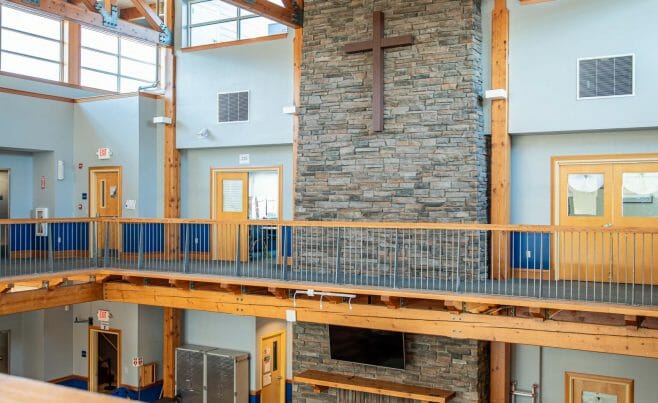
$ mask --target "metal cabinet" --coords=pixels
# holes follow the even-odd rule
[[[225,349],[194,345],[187,345],[178,348],[176,354],[176,390],[183,403],[248,403],[249,383],[249,376],[248,353]]]

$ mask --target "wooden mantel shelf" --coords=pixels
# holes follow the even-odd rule
[[[445,403],[454,397],[455,392],[441,389],[410,385],[387,381],[338,374],[327,372],[312,370],[308,370],[293,377],[293,381],[297,383],[303,383],[313,385],[315,391],[320,392],[328,388],[334,388],[387,396],[397,397],[418,400],[422,402],[434,402]]]

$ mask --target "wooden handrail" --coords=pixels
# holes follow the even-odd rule
[[[626,234],[658,234],[658,228],[644,228],[624,227],[596,228],[581,226],[542,225],[510,224],[506,225],[471,223],[438,223],[416,222],[361,222],[327,221],[268,220],[221,220],[185,218],[50,218],[48,219],[0,219],[0,225],[19,224],[96,222],[100,223],[149,224],[188,224],[272,226],[332,228],[392,229],[443,230],[483,231],[492,232],[523,232],[552,234],[568,232]]]

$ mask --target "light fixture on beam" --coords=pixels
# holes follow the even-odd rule
[[[485,91],[485,95],[484,98],[490,100],[502,100],[507,99],[507,90],[503,89],[491,89],[493,90],[489,90]]]
[[[172,119],[171,117],[161,116],[157,116],[153,118],[153,123],[156,124],[170,124],[172,123]]]
[[[299,294],[310,296],[308,297],[320,296],[320,309],[324,308],[323,307],[323,297],[336,297],[347,298],[348,300],[349,309],[352,309],[351,301],[357,296],[354,294],[349,294],[329,292],[316,291],[312,289],[308,289],[306,290],[296,290],[293,297],[293,306],[296,307],[296,296]]]

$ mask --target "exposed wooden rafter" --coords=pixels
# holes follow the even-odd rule
[[[104,23],[104,18],[99,12],[90,10],[85,6],[78,5],[61,0],[41,0],[37,3],[30,3],[19,0],[5,0],[9,3],[59,17],[65,20],[88,26],[90,26],[117,33],[118,34],[148,42],[162,44],[161,39],[162,32],[157,31],[153,29],[129,22],[122,19],[116,19],[116,26],[109,26]]]
[[[172,32],[165,22],[160,18],[155,10],[148,5],[142,0],[131,0],[135,8],[139,13],[143,15],[147,23],[155,30],[161,31],[161,42],[172,44]]]
[[[224,0],[225,2],[263,16],[272,20],[293,28],[300,28],[303,24],[303,3],[295,0],[284,1],[285,8],[266,0]]]
[[[142,19],[146,18],[140,11],[137,7],[129,7],[120,9],[120,17],[125,20],[131,21]],[[155,11],[156,11],[156,4],[149,4],[148,7]],[[159,16],[161,19],[165,16],[162,10]]]

